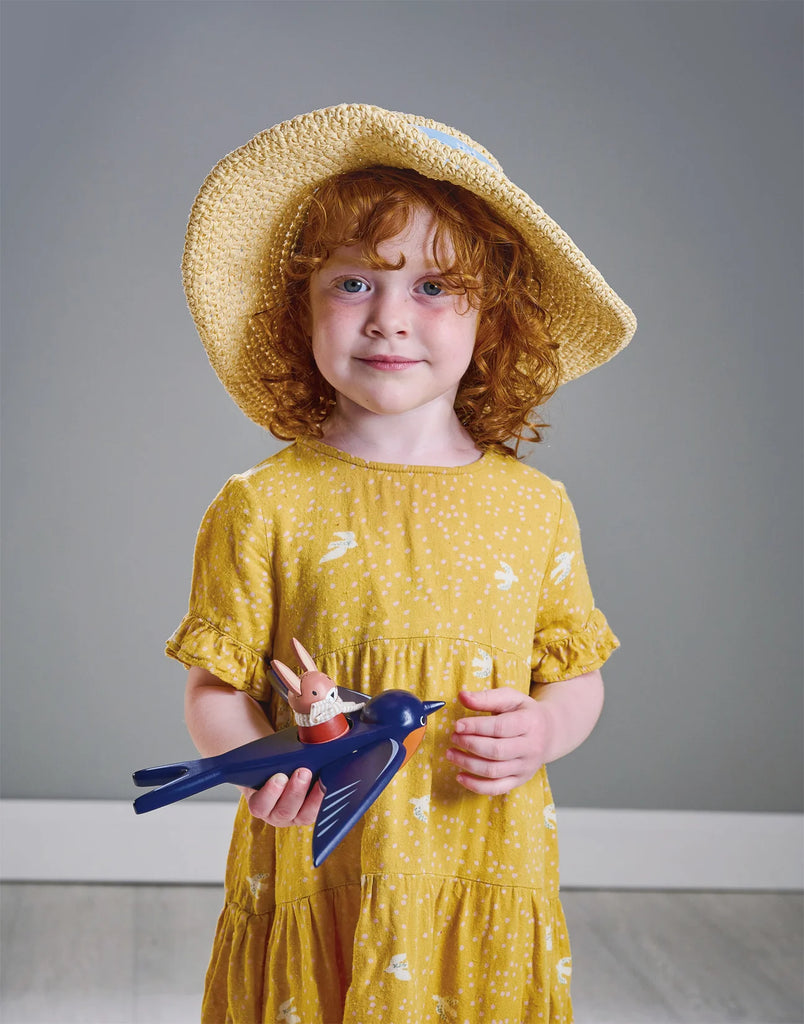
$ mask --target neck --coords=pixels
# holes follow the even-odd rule
[[[452,409],[447,417],[439,413],[434,416],[423,415],[421,408],[412,413],[380,416],[345,410],[339,405],[323,426],[323,440],[328,444],[351,455],[370,461],[396,464],[453,467],[472,463],[480,457],[480,452]]]

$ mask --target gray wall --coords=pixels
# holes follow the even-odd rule
[[[163,642],[185,610],[194,537],[201,514],[226,477],[276,450],[277,444],[242,416],[214,377],[185,308],[177,270],[187,213],[198,186],[214,161],[261,129],[297,113],[349,99],[426,114],[468,131],[498,155],[509,173],[563,225],[640,315],[640,329],[632,346],[612,363],[562,390],[550,406],[551,438],[528,458],[567,484],[580,514],[595,594],[624,643],[605,671],[609,699],[602,724],[584,749],[552,770],[557,797],[566,806],[790,811],[801,809],[801,184],[801,6],[797,3],[558,2],[15,3],[2,4],[3,50],[3,795],[20,798],[129,798],[131,769],[191,754],[182,721],[183,668],[162,658]]]

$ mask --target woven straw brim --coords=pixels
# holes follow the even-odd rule
[[[453,182],[477,194],[520,233],[537,255],[543,284],[539,300],[551,316],[551,336],[559,345],[562,384],[608,361],[629,342],[637,326],[634,315],[569,237],[526,193],[509,181],[495,157],[469,137],[430,119],[360,104],[346,104],[303,115],[264,131],[220,161],[207,177],[193,206],[188,228],[182,270],[188,304],[214,370],[242,410],[262,427],[270,424],[273,403],[261,380],[273,361],[263,333],[254,331],[253,316],[271,305],[282,286],[281,262],[293,245],[314,189],[322,180],[342,172],[377,165],[409,168],[431,178]]]

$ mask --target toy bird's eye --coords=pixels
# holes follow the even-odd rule
[[[420,724],[424,726],[425,724],[426,726],[426,720],[427,720],[425,715],[420,716]]]

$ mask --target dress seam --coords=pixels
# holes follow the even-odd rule
[[[556,525],[552,543],[545,567],[545,575],[540,588],[535,613],[535,621],[538,630],[540,618],[539,619],[544,593],[545,582],[548,577],[549,570],[553,560],[562,518],[564,501],[563,496],[563,488],[560,484],[557,489],[559,500],[559,506]]]
[[[592,638],[596,635],[590,631],[589,626],[592,617],[590,613],[590,617],[586,624],[583,628],[565,634],[552,640],[547,641],[534,647],[534,653],[545,652],[555,649],[560,649],[573,644],[580,639],[588,637]]]
[[[485,451],[481,453],[480,457],[468,463],[455,466],[421,465],[388,463],[366,460],[335,448],[315,438],[295,438],[295,444],[328,458],[346,463],[358,469],[384,473],[406,475],[434,475],[439,476],[469,474],[481,471],[487,464],[492,453]]]
[[[336,654],[352,650],[356,650],[373,644],[385,642],[402,642],[440,640],[463,643],[484,648],[519,659],[528,660],[522,653],[484,641],[446,633],[437,633],[415,634],[411,633],[397,636],[386,635],[373,637],[354,643],[343,644],[322,653],[322,657],[330,657]]]
[[[261,501],[251,487],[251,482],[248,480],[244,480],[244,485],[251,491],[252,499],[259,510],[262,523],[265,546],[265,560],[268,565],[271,576],[271,592],[275,594],[277,590],[274,563],[274,550],[273,545],[269,543],[267,519],[263,513],[263,506]],[[272,624],[271,635],[272,639],[275,637],[276,631]],[[274,608],[273,618],[276,619],[276,612]],[[257,656],[264,659],[264,653]]]
[[[263,654],[240,640],[232,634],[223,630],[217,625],[204,616],[200,614],[194,609],[188,609],[186,619],[196,619],[212,630],[223,638],[229,640],[239,647],[253,655],[258,661],[263,661]]]
[[[544,886],[523,885],[523,884],[487,881],[457,874],[443,874],[439,873],[417,874],[402,872],[378,872],[365,872],[362,878],[378,878],[382,880],[387,880],[392,878],[415,879],[432,879],[447,882],[453,882],[458,881],[487,888],[516,890],[520,890],[532,894],[543,894],[553,898]]]
[[[535,896],[544,896],[549,900],[560,899],[558,887],[552,891],[543,886],[532,886],[513,883],[493,882],[476,879],[458,874],[447,874],[433,873],[424,875],[399,872],[377,872],[363,873],[360,881],[350,882],[318,889],[308,894],[285,900],[277,900],[270,909],[263,911],[251,910],[236,899],[226,899],[225,905],[236,909],[252,917],[265,917],[273,914],[278,910],[313,898],[322,894],[332,894],[351,888],[361,888],[364,879],[378,879],[385,882],[391,879],[403,879],[432,880],[449,883],[460,882],[489,889],[502,889],[520,891]]]

